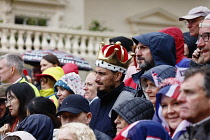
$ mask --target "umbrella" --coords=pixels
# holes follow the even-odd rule
[[[92,70],[92,69],[88,62],[83,58],[78,57],[74,56],[71,54],[57,50],[30,50],[32,51],[27,51],[22,54],[21,53],[21,57],[25,63],[33,66],[35,65],[39,65],[40,61],[41,61],[42,57],[48,54],[52,54],[56,56],[59,60],[62,66],[63,65],[69,63],[74,63],[78,66],[79,70],[85,70],[87,71]]]

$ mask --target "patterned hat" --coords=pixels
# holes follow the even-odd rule
[[[130,57],[126,49],[122,46],[120,42],[116,42],[116,45],[106,45],[103,43],[101,43],[101,47],[102,46],[99,50],[97,59],[95,65],[99,67],[100,67],[114,71],[118,71],[124,73],[125,73],[128,66],[132,57]],[[131,52],[131,56],[133,56],[136,54],[132,53]]]
[[[74,93],[74,94],[78,94],[83,95],[85,94],[85,91],[83,89],[84,85],[82,81],[82,80],[79,75],[73,72],[71,73],[69,73],[61,77],[61,79],[56,82],[54,86],[55,93],[56,91],[57,93],[57,89],[56,86],[60,86]]]

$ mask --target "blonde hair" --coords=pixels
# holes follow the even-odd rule
[[[57,137],[58,140],[58,136],[61,130],[65,128],[69,130],[69,132],[77,138],[77,140],[96,140],[95,134],[94,133],[92,129],[88,126],[84,124],[75,122],[71,122],[73,123],[68,123],[62,126],[58,132],[56,137]]]

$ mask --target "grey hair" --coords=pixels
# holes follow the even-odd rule
[[[186,71],[184,75],[185,75],[185,80],[197,74],[199,74],[203,75],[204,78],[203,79],[202,87],[206,93],[207,95],[206,96],[210,98],[210,66],[201,66],[203,67],[195,68],[191,68]]]
[[[201,28],[202,27],[210,27],[210,23],[203,23],[204,20],[210,20],[210,14],[208,14],[203,21],[199,23],[199,27]]]
[[[20,56],[16,54],[10,54],[12,53],[8,54],[5,55],[1,56],[0,55],[0,60],[5,59],[6,60],[6,64],[9,68],[10,67],[14,66],[17,70],[19,74],[22,74],[22,72],[24,68],[24,63]]]

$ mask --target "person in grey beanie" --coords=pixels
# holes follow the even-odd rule
[[[160,65],[155,67],[154,67],[146,72],[141,76],[141,88],[142,88],[145,95],[147,99],[149,99],[153,104],[155,107],[156,99],[156,94],[159,90],[158,86],[157,88],[156,86],[152,76],[152,72],[154,72],[158,75],[159,79],[163,80],[167,78],[174,77],[176,76],[176,67],[175,67],[168,65]]]
[[[139,120],[150,120],[153,118],[154,112],[153,104],[148,100],[144,98],[140,97],[134,97],[134,98],[126,100],[126,101],[113,108],[112,111],[111,118],[113,123],[113,127],[116,127],[116,135],[119,134],[120,131],[127,126],[132,123]]]

